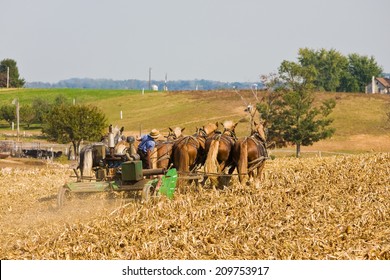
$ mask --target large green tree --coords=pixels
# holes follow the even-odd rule
[[[100,141],[101,138],[107,125],[107,120],[103,112],[96,107],[84,105],[70,105],[62,104],[54,107],[45,117],[42,132],[51,140],[63,143],[72,142],[74,150],[78,153],[81,141]]]
[[[345,80],[346,84],[342,84],[343,91],[353,91],[356,89],[360,92],[365,92],[365,88],[367,84],[372,80],[372,76],[379,77],[383,71],[383,68],[379,66],[374,57],[362,56],[358,54],[354,53],[348,56],[349,63],[348,66],[348,76],[346,76],[350,78]],[[352,84],[353,86],[351,89],[348,84]]]
[[[336,104],[334,100],[330,99],[323,101],[320,106],[314,106],[314,97],[313,90],[315,87],[314,82],[316,75],[316,71],[310,66],[304,67],[297,63],[287,61],[283,61],[279,69],[278,86],[273,88],[268,88],[268,97],[261,103],[257,105],[261,118],[265,119],[270,139],[281,145],[294,144],[296,147],[296,156],[300,157],[301,146],[306,146],[311,145],[316,142],[329,137],[334,134],[334,129],[329,127],[333,120],[328,117],[332,111]]]
[[[348,59],[339,52],[333,49],[329,50],[323,49],[318,50],[314,50],[306,48],[301,48],[299,52],[298,60],[303,67],[313,66],[315,70],[315,78],[313,82],[317,90],[332,91],[336,91],[340,84],[343,73],[347,68],[348,64]]]
[[[0,62],[0,87],[7,87],[7,72],[9,68],[9,87],[18,88],[23,87],[25,83],[25,80],[19,76],[19,72],[16,61],[12,59],[5,59]]]

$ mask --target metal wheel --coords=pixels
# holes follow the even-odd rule
[[[58,208],[64,207],[63,206],[67,203],[66,201],[70,200],[71,195],[70,192],[69,188],[65,185],[61,187],[60,186],[57,198],[57,204]]]
[[[151,198],[150,197],[154,195],[155,191],[155,186],[154,186],[151,184],[147,184],[143,187],[142,194],[142,201],[147,201]]]

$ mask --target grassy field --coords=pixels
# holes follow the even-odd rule
[[[237,130],[239,137],[249,134],[249,124],[244,120],[249,117],[244,111],[245,105],[239,95],[233,91],[226,90],[210,91],[156,92],[145,92],[143,95],[141,90],[103,90],[81,89],[12,89],[10,90],[0,90],[0,106],[4,104],[10,104],[15,97],[19,98],[20,104],[31,104],[33,99],[40,97],[50,101],[60,94],[64,96],[71,102],[74,98],[76,103],[96,105],[105,113],[110,123],[119,126],[124,126],[126,134],[134,134],[145,133],[154,128],[159,129],[163,134],[167,133],[169,127],[185,127],[185,134],[192,134],[196,128],[210,122],[220,122],[226,120],[232,120],[239,123]],[[390,95],[343,93],[315,93],[318,101],[328,98],[336,99],[337,104],[331,116],[334,120],[333,126],[336,130],[335,135],[330,139],[319,142],[309,147],[303,147],[302,151],[316,151],[316,150],[353,153],[358,152],[376,151],[383,152],[390,151],[390,124],[387,120],[386,112],[390,111]],[[255,99],[251,91],[241,91],[247,102],[255,103]],[[119,118],[121,110],[123,119]]]

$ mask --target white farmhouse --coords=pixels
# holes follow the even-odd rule
[[[366,86],[366,93],[381,93],[390,94],[390,80],[389,78],[375,77],[373,75],[371,83]]]

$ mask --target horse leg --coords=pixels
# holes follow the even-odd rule
[[[220,189],[224,189],[228,184],[226,180],[227,177],[225,176],[224,171],[226,166],[226,162],[224,161],[220,163],[218,173],[222,175],[218,176],[218,186],[216,186]]]
[[[263,171],[265,165],[265,161],[263,161],[256,169],[257,173],[256,171],[255,182],[256,188],[260,188],[260,186],[264,176]]]
[[[236,167],[233,163],[230,167],[229,165],[228,171],[228,175],[226,179],[226,186],[230,186],[229,185],[232,177],[231,176],[234,171]]]
[[[194,183],[197,188],[204,185],[203,182],[204,182],[203,180],[200,184],[198,177],[196,175],[196,178],[190,180],[190,184]],[[200,164],[195,164],[193,168],[191,169],[190,174],[196,173],[199,168],[200,168]],[[203,179],[204,181],[204,178]]]
[[[256,177],[255,172],[255,170],[253,169],[252,171],[248,172],[248,183],[249,185],[253,183],[255,180],[255,175]]]

